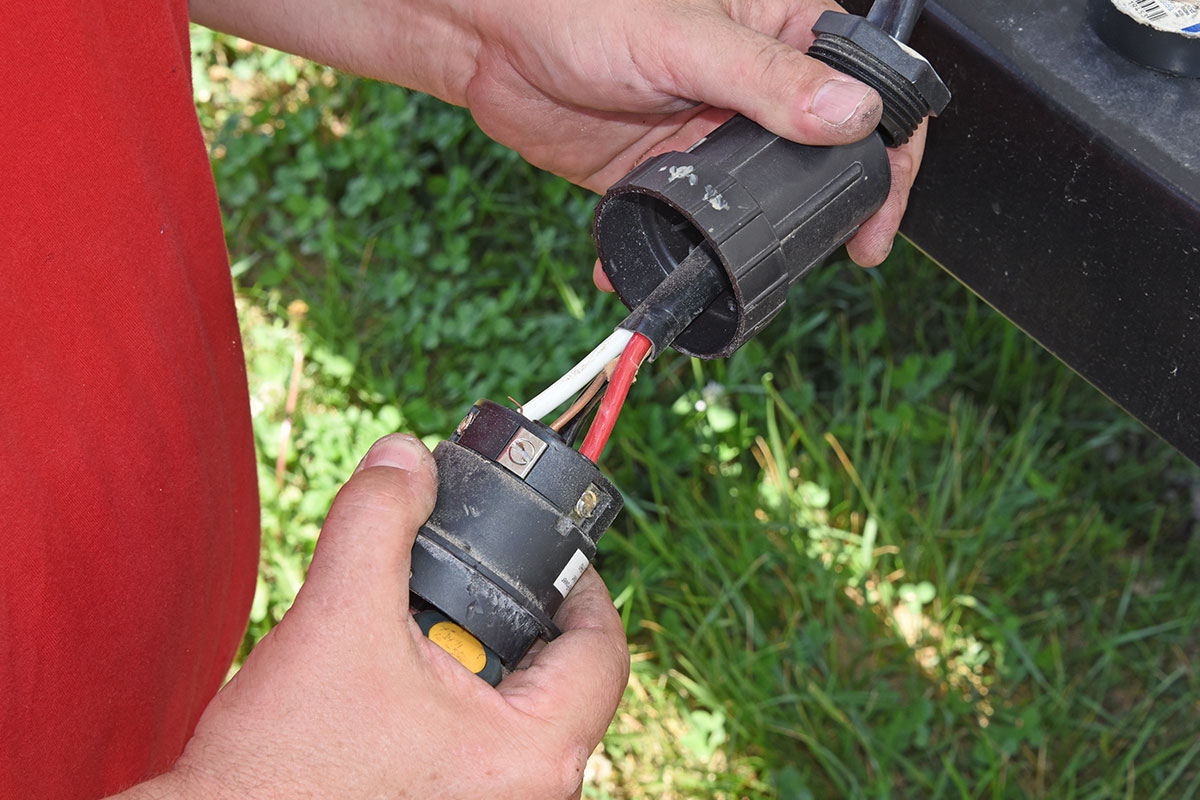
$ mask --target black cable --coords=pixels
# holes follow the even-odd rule
[[[653,344],[649,360],[654,360],[724,291],[731,286],[722,266],[707,245],[699,245],[692,250],[643,300],[618,327],[644,335]]]
[[[608,388],[609,382],[607,379],[600,388],[582,409],[564,425],[559,434],[568,447],[573,447],[578,434],[582,430],[588,419],[599,405]]]
[[[880,28],[898,41],[906,43],[910,37],[925,4],[925,0],[875,0],[865,19]]]

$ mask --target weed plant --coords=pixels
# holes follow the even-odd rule
[[[1199,472],[911,248],[900,243],[886,264],[870,272],[842,262],[827,264],[794,289],[788,308],[767,330],[727,361],[703,363],[672,354],[645,368],[603,462],[628,501],[597,558],[630,634],[634,676],[610,733],[589,764],[584,796],[594,798],[1191,798],[1200,790]],[[619,304],[590,287],[592,195],[536,170],[477,131],[466,111],[194,28],[195,90],[221,196],[247,351],[263,499],[263,561],[247,647],[269,630],[292,602],[332,495],[373,439],[396,428],[442,439],[476,398],[530,397],[588,349],[623,316]],[[290,375],[299,364],[298,399],[289,413]]]

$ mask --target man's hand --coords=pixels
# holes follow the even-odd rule
[[[520,152],[528,161],[601,193],[644,160],[665,151],[686,149],[738,111],[776,134],[801,143],[826,145],[857,141],[873,131],[881,118],[881,101],[875,90],[803,54],[814,38],[810,28],[822,12],[841,8],[831,0],[617,0],[585,4],[543,0],[533,5],[492,0],[479,3],[473,19],[480,41],[474,72],[466,88],[466,104],[485,133]],[[885,205],[847,246],[853,258],[866,267],[881,262],[890,250],[925,140],[923,128],[912,145],[892,153],[893,184]],[[531,10],[518,16],[517,7]]]
[[[607,0],[589,4],[566,0],[296,0],[267,4],[236,0],[191,0],[190,9],[196,21],[367,75],[430,92],[452,103],[468,106],[483,130],[536,164],[600,193],[644,159],[672,149],[685,149],[738,111],[780,136],[810,144],[835,144],[860,140],[877,126],[882,104],[876,92],[802,53],[812,41],[811,26],[822,11],[840,8],[831,0]],[[925,145],[923,126],[906,147],[890,151],[893,177],[890,197],[847,246],[851,257],[865,267],[880,263],[890,250]]]
[[[394,435],[379,440],[335,499],[322,530],[307,579],[290,611],[253,651],[241,670],[208,706],[174,771],[121,797],[258,797],[565,798],[579,795],[586,759],[607,728],[628,678],[629,658],[621,623],[600,577],[589,568],[555,615],[564,634],[531,657],[528,668],[514,672],[493,689],[424,637],[408,613],[410,556],[417,530],[432,511],[436,489],[435,466],[430,453],[413,437]]]

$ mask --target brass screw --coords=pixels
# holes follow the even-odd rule
[[[577,502],[575,508],[575,512],[582,517],[590,517],[594,511],[599,501],[599,497],[593,488],[588,487],[583,493]]]
[[[477,411],[473,409],[466,417],[462,419],[456,429],[455,434],[460,436],[471,424],[477,415]]]

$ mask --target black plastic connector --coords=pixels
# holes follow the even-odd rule
[[[509,669],[514,668],[537,638],[551,640],[561,633],[551,618],[595,555],[597,542],[624,504],[620,494],[591,461],[565,444],[553,429],[485,399],[475,405],[451,438],[433,450],[438,469],[438,492],[435,510],[420,530],[412,552],[411,592],[472,634]]]
[[[1183,25],[1168,15],[1156,4],[1146,4],[1143,15],[1157,17],[1162,12],[1159,23],[1137,18],[1115,6],[1112,0],[1089,0],[1089,15],[1095,29],[1104,43],[1130,60],[1147,67],[1182,77],[1200,77],[1200,33],[1187,33],[1179,30]]]
[[[593,234],[603,267],[622,302],[635,309],[697,248],[709,261],[708,274],[719,276],[719,293],[673,342],[679,351],[702,358],[727,357],[766,326],[784,305],[789,287],[853,235],[861,223],[883,204],[890,186],[890,167],[883,142],[876,133],[854,144],[837,147],[806,146],[777,137],[746,118],[737,115],[686,152],[668,152],[644,163],[611,188],[598,204]]]
[[[890,190],[890,166],[885,145],[906,142],[927,113],[940,113],[951,96],[926,59],[867,19],[827,11],[813,29],[819,36],[808,53],[875,87],[884,99],[883,119],[876,132],[855,144],[819,147],[802,145],[778,137],[745,118],[737,115],[685,152],[668,152],[645,162],[612,187],[597,205],[593,234],[603,269],[622,301],[635,312],[622,327],[653,330],[654,357],[669,343],[685,354],[705,358],[727,357],[765,327],[784,305],[789,287],[854,235],[860,225],[881,207]],[[885,25],[905,38],[923,4],[914,0],[879,0],[871,12]],[[687,271],[673,275],[686,262]]]

